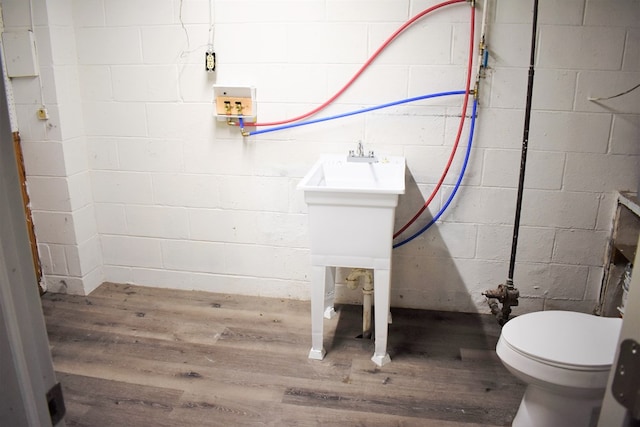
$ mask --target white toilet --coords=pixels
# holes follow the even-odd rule
[[[496,349],[497,354],[509,371],[528,385],[512,425],[516,427],[550,427],[595,426],[604,394],[611,366],[614,360],[622,320],[618,318],[608,318],[568,311],[541,311],[515,317],[504,325]]]

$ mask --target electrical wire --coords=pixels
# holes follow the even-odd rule
[[[398,237],[420,217],[430,204],[441,187],[446,177],[454,159],[461,137],[467,110],[471,83],[472,68],[475,39],[475,8],[471,6],[470,29],[469,50],[466,83],[466,93],[463,102],[461,116],[455,141],[450,155],[444,170],[440,178],[432,192],[423,205],[413,217],[393,235],[394,239]]]
[[[431,220],[431,221],[413,235],[398,243],[393,245],[393,249],[403,246],[419,236],[429,229],[444,213],[447,209],[455,196],[459,188],[466,171],[471,151],[474,134],[478,100],[476,98],[473,103],[470,130],[467,149],[461,170],[451,194],[441,209]]]
[[[260,123],[259,122],[251,123],[246,123],[246,126],[256,127],[269,126],[277,126],[302,120],[311,116],[319,112],[328,106],[345,92],[369,66],[391,42],[406,29],[418,20],[429,13],[446,6],[467,1],[468,0],[449,0],[435,5],[422,11],[407,21],[394,32],[374,53],[361,67],[355,74],[343,87],[324,103],[310,111],[296,117],[284,120]]]
[[[587,99],[590,101],[597,101],[608,100],[616,98],[627,94],[632,92],[640,87],[640,83],[627,90],[612,96],[604,97],[588,97]]]
[[[184,32],[186,44],[186,48],[180,51],[177,58],[184,58],[188,55],[204,47],[213,50],[215,31],[214,17],[215,13],[215,9],[211,2],[215,0],[210,0],[209,7],[209,37],[206,44],[199,44],[192,49],[191,46],[189,32],[184,21],[183,16],[184,0],[180,0],[179,5],[179,20],[182,31]]]
[[[190,38],[184,22],[183,19],[182,15],[183,11],[183,0],[180,0],[179,7],[179,22],[180,20],[181,27],[184,32],[186,39],[187,43],[187,47],[186,51],[182,51],[180,56],[184,55],[186,53],[190,53]]]
[[[39,90],[41,107],[45,108],[44,92],[41,73],[40,74],[40,70],[36,70],[38,71],[37,78],[39,86]],[[29,14],[31,31],[35,37],[35,27],[34,20],[33,5],[33,1],[29,0]],[[38,47],[37,38],[35,44],[37,52]]]
[[[215,19],[214,14],[214,3],[213,5],[214,0],[209,0],[209,35],[208,46],[212,51],[214,44],[214,40],[215,32],[214,23]]]
[[[389,107],[421,100],[439,97],[458,95],[466,95],[467,91],[463,90],[453,91],[443,92],[419,96],[382,104],[375,106],[331,116],[316,119],[293,123],[283,125],[255,131],[249,132],[249,136],[252,136],[297,127],[351,116]],[[247,126],[251,126],[251,124],[244,124]]]

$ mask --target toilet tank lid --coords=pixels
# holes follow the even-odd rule
[[[620,318],[612,318],[600,317],[583,313],[564,311],[540,311],[526,314],[516,317],[505,324],[502,330],[502,338],[514,348],[535,358],[545,361],[572,366],[588,368],[609,367],[613,362],[622,322]]]

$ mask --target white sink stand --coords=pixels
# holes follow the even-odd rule
[[[323,344],[323,318],[331,319],[335,316],[334,303],[336,266],[312,265],[312,274],[311,316],[312,324],[312,347],[309,353],[309,359],[322,360],[326,353]],[[390,268],[377,268],[367,265],[358,265],[357,268],[374,268],[375,344],[374,356],[370,359],[379,366],[383,366],[391,360],[387,350],[388,324],[390,305]]]
[[[375,163],[348,163],[344,156],[328,155],[320,159],[297,186],[304,191],[304,201],[308,204],[312,271],[311,290],[312,347],[308,358],[322,360],[325,354],[323,343],[323,318],[334,317],[335,277],[336,267],[374,269],[375,349],[372,359],[379,367],[391,361],[387,351],[387,343],[390,295],[391,259],[394,221],[399,195],[404,193],[405,158],[401,157],[386,157]]]

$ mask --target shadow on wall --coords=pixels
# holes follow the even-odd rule
[[[392,256],[391,307],[420,308],[466,312],[477,312],[477,305],[483,303],[485,299],[479,291],[476,299],[472,297],[454,261],[454,256],[473,257],[474,247],[467,248],[463,247],[468,238],[464,237],[457,239],[462,234],[472,234],[475,240],[475,225],[444,223],[436,223],[424,233],[410,242],[394,250]],[[405,174],[405,194],[400,196],[396,210],[394,230],[399,230],[426,202],[423,192],[430,194],[433,188],[421,189],[408,168]],[[362,304],[362,287],[351,291],[345,284],[345,278],[352,269],[339,267],[336,279],[337,283],[336,292],[338,302],[350,304]],[[432,213],[439,211],[443,202],[438,194],[423,215],[394,242],[397,243],[417,232],[433,218]],[[450,189],[443,186],[440,191],[448,196]],[[451,254],[450,244],[459,253]],[[462,197],[463,188],[455,197]],[[444,230],[447,234],[446,238],[442,235]]]

